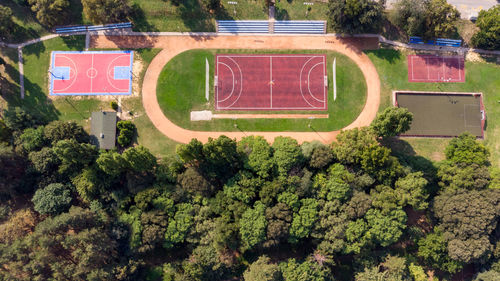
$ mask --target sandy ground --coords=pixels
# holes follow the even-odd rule
[[[216,138],[222,135],[238,139],[250,135],[262,135],[268,142],[272,142],[276,136],[290,136],[300,142],[318,140],[324,143],[332,143],[340,131],[324,132],[316,132],[312,127],[310,132],[221,132],[191,131],[178,126],[165,117],[157,101],[156,92],[158,78],[163,68],[168,61],[180,53],[190,49],[310,49],[332,50],[347,55],[359,66],[367,83],[367,99],[364,107],[358,118],[344,129],[349,129],[357,127],[368,126],[376,116],[380,101],[380,80],[375,67],[367,56],[360,50],[366,48],[376,48],[378,41],[373,38],[363,38],[355,39],[326,36],[197,36],[181,36],[177,35],[167,36],[91,36],[91,48],[159,48],[163,49],[152,61],[147,70],[143,82],[142,93],[143,105],[147,114],[157,129],[168,137],[178,142],[188,143],[193,137],[205,143],[210,138]]]

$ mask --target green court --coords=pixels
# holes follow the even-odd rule
[[[394,93],[394,105],[406,108],[413,113],[413,120],[410,130],[405,133],[405,136],[440,137],[453,137],[468,132],[480,138],[483,138],[484,120],[484,108],[481,93],[450,93],[418,92],[400,91]]]

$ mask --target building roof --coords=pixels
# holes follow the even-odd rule
[[[92,112],[91,119],[91,131],[90,135],[93,142],[98,148],[103,149],[111,149],[115,147],[116,135],[116,128],[117,116],[115,112],[98,111],[100,112]]]

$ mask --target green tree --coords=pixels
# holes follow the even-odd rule
[[[239,222],[240,226],[240,233],[243,250],[253,249],[252,248],[265,240],[266,236],[266,230],[267,222],[265,217],[265,213],[266,209],[265,205],[258,201],[254,204],[254,208],[248,208],[243,214]]]
[[[460,18],[460,14],[456,8],[450,4],[445,0],[430,0],[427,5],[427,9],[425,21],[425,28],[424,37],[428,38],[432,38],[445,37],[452,35],[456,28],[455,22]]]
[[[293,218],[291,225],[290,230],[289,242],[294,243],[298,243],[300,239],[305,238],[309,236],[318,218],[318,204],[316,200],[311,198],[301,199],[301,207],[297,213],[294,213]]]
[[[117,267],[120,258],[120,254],[117,243],[111,235],[99,215],[89,210],[73,206],[69,211],[58,216],[48,218],[36,226],[34,232],[8,247],[3,249],[0,254],[0,263],[9,268],[9,270],[0,272],[4,279],[16,280],[21,275],[24,279],[35,280],[117,280],[112,271]]]
[[[0,144],[4,143],[8,143],[11,139],[12,135],[12,131],[8,128],[4,121],[5,120],[0,119]]]
[[[287,204],[283,203],[278,203],[274,206],[266,209],[267,230],[266,235],[266,240],[263,246],[269,247],[273,246],[285,241],[288,237],[291,224],[292,220],[292,212]]]
[[[424,26],[426,14],[426,4],[427,0],[399,0],[392,5],[393,9],[390,14],[393,23],[400,28],[405,31],[407,35],[412,36],[419,36],[423,35],[424,31]]]
[[[294,167],[298,166],[302,161],[302,156],[301,149],[296,140],[289,137],[284,137],[280,136],[275,138],[272,148],[274,149],[274,157],[278,170],[281,175],[285,175]]]
[[[375,134],[368,127],[364,127],[360,129],[357,128],[349,130],[342,131],[336,136],[337,142],[332,143],[332,147],[334,152],[335,157],[343,164],[351,164],[360,165],[363,158],[363,154],[366,149],[371,146],[378,145]]]
[[[158,210],[147,212],[142,212],[140,219],[142,227],[141,240],[142,238],[141,245],[139,248],[139,252],[144,253],[155,250],[161,246],[164,240],[166,230],[168,221],[166,214],[162,211]]]
[[[81,144],[72,138],[68,140],[61,140],[56,143],[53,148],[55,153],[61,161],[61,165],[59,167],[59,172],[63,174],[73,174],[88,166],[95,161],[98,155],[98,151],[96,147],[90,144]]]
[[[497,5],[487,10],[482,10],[480,11],[477,19],[476,24],[480,29],[471,39],[472,44],[477,48],[496,50],[500,49],[500,5]]]
[[[413,206],[412,207],[417,210],[423,210],[427,209],[428,205],[427,199],[428,195],[425,188],[429,182],[423,177],[423,172],[416,172],[409,174],[403,178],[398,179],[395,184],[395,190],[399,205],[403,207],[407,205]]]
[[[45,126],[44,130],[44,134],[47,139],[54,144],[61,140],[69,139],[73,139],[80,143],[84,143],[89,141],[89,135],[84,131],[83,127],[79,125],[72,121],[67,121],[57,120],[51,122]]]
[[[458,271],[462,268],[462,263],[458,261],[451,259],[448,255],[447,247],[447,243],[444,237],[442,232],[439,228],[435,228],[433,233],[430,233],[418,241],[418,249],[417,256],[422,257],[429,266],[451,273],[454,273]]]
[[[11,130],[16,131],[21,131],[27,128],[33,127],[37,125],[43,124],[43,121],[32,115],[23,109],[19,107],[9,107],[4,113],[4,119],[5,123]]]
[[[201,194],[208,197],[212,195],[215,190],[213,185],[212,185],[200,174],[196,168],[189,167],[186,171],[178,176],[178,181],[183,188],[188,191],[197,194]]]
[[[275,165],[274,160],[272,156],[272,151],[271,147],[267,141],[263,137],[259,136],[249,136],[244,138],[238,142],[238,150],[243,156],[243,165],[245,168],[254,172],[259,176],[263,178],[269,177],[272,173]]]
[[[315,262],[310,260],[298,262],[293,258],[279,264],[279,266],[285,281],[325,281],[332,280],[330,271],[326,266],[322,266]]]
[[[1,5],[0,6],[0,36],[3,37],[10,37],[14,27],[14,22],[12,18],[12,10],[8,7]]]
[[[6,199],[14,197],[20,193],[20,187],[22,183],[25,176],[26,171],[27,167],[27,162],[25,158],[15,153],[11,148],[0,145],[0,202]]]
[[[321,169],[330,164],[334,157],[332,149],[324,145],[322,145],[315,148],[314,149],[311,155],[310,162],[309,160],[309,165],[313,168]]]
[[[447,189],[474,189],[479,190],[487,187],[490,181],[489,169],[485,166],[478,166],[477,164],[473,164],[466,166],[458,166],[453,164],[448,161],[439,164],[437,175],[439,179],[439,185]]]
[[[281,274],[278,265],[271,263],[269,257],[264,255],[259,257],[257,261],[253,262],[246,270],[243,275],[245,281],[281,281]]]
[[[448,244],[447,246],[449,256],[455,260],[467,263],[487,260],[490,256],[493,249],[490,239],[492,233],[495,229],[500,217],[500,190],[495,189],[475,190],[470,191],[461,189],[463,190],[453,190],[447,191],[435,198],[434,207],[434,214],[438,219],[440,223],[439,225]]]
[[[193,205],[186,203],[182,203],[176,205],[177,212],[175,214],[173,219],[169,221],[169,223],[165,233],[165,240],[163,244],[164,248],[172,248],[175,244],[184,242],[189,231],[193,224],[194,210]]]
[[[96,161],[97,164],[100,169],[107,174],[112,177],[118,177],[125,169],[124,164],[123,166],[124,160],[123,158],[118,152],[114,151],[101,151],[99,156]]]
[[[203,150],[203,143],[202,143],[198,140],[193,138],[188,144],[180,144],[176,146],[176,153],[184,164],[193,165],[197,164],[199,162],[204,161]]]
[[[402,230],[406,228],[406,222],[407,218],[406,214],[403,210],[399,209],[392,210],[387,214],[382,213],[379,209],[371,209],[367,212],[365,217],[369,228],[367,232],[367,236],[377,243],[384,247],[386,247],[398,241],[402,234]]]
[[[123,0],[82,0],[83,10],[85,15],[89,20],[95,24],[102,24],[115,23],[125,21],[130,13],[130,8],[127,2]]]
[[[240,160],[240,156],[237,150],[237,145],[236,141],[223,135],[216,139],[209,138],[208,142],[203,145],[203,149],[204,161],[202,162],[200,167],[203,174],[213,182],[217,182],[222,184],[234,175],[239,169],[241,165]]]
[[[155,166],[156,168],[157,162],[156,157],[146,148],[142,146],[138,146],[136,147],[132,147],[125,150],[122,154],[123,159],[125,160],[126,166],[128,168],[132,171],[139,174],[144,173],[150,173],[154,172]]]
[[[119,135],[117,139],[118,144],[122,147],[126,147],[131,145],[136,134],[136,128],[134,124],[130,121],[124,120],[117,122],[117,127],[119,130]]]
[[[53,183],[42,189],[38,189],[35,193],[32,199],[33,204],[36,211],[41,214],[46,214],[55,215],[64,212],[68,210],[70,206],[72,198],[71,197],[71,193],[68,187],[58,183]]]
[[[15,142],[23,148],[23,150],[27,153],[41,149],[45,144],[46,140],[43,133],[44,127],[42,126],[37,127],[39,128],[28,128],[23,131],[22,135],[20,135],[18,141]]]
[[[82,172],[73,178],[72,177],[72,182],[81,198],[82,198],[84,202],[89,202],[96,199],[109,187],[109,183],[108,179],[105,174],[100,171],[94,167],[82,169]]]
[[[488,158],[490,154],[487,148],[480,142],[476,141],[475,137],[468,133],[464,133],[457,138],[453,138],[448,145],[445,150],[445,154],[447,159],[451,161],[455,164],[462,165],[472,165],[470,164],[484,165],[488,164]]]
[[[362,33],[378,31],[382,23],[385,1],[359,0],[329,0],[329,15],[331,27],[337,32],[348,33],[352,34],[355,33]]]
[[[44,147],[39,151],[34,151],[29,154],[29,159],[33,165],[34,169],[38,172],[44,175],[52,175],[57,171],[59,166],[61,162],[56,154],[53,149],[48,147]]]
[[[413,114],[405,108],[395,107],[387,107],[380,115],[379,113],[373,122],[372,121],[371,127],[375,132],[378,137],[385,138],[392,137],[403,133],[409,130],[411,123],[413,119]]]
[[[31,6],[32,11],[36,13],[36,17],[41,24],[51,27],[65,23],[68,17],[68,13],[70,4],[68,0],[28,0],[28,2]]]

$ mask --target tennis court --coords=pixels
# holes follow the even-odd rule
[[[133,51],[90,51],[86,52],[72,51],[53,51],[51,57],[51,65],[49,70],[50,82],[50,95],[130,95],[132,91],[132,75],[133,55]]]
[[[429,93],[425,92],[417,92],[406,91],[402,92],[394,92],[394,102],[395,106],[407,108],[413,115],[413,120],[410,130],[403,135],[408,136],[435,137],[453,137],[468,132],[477,137],[482,138],[483,134],[485,119],[484,107],[481,93],[451,93],[433,92]]]
[[[215,87],[215,110],[327,110],[327,82],[326,55],[294,54],[244,55],[240,54],[220,54],[216,56]]]
[[[463,56],[447,56],[425,55],[407,55],[408,65],[408,82],[465,82],[464,60]]]

